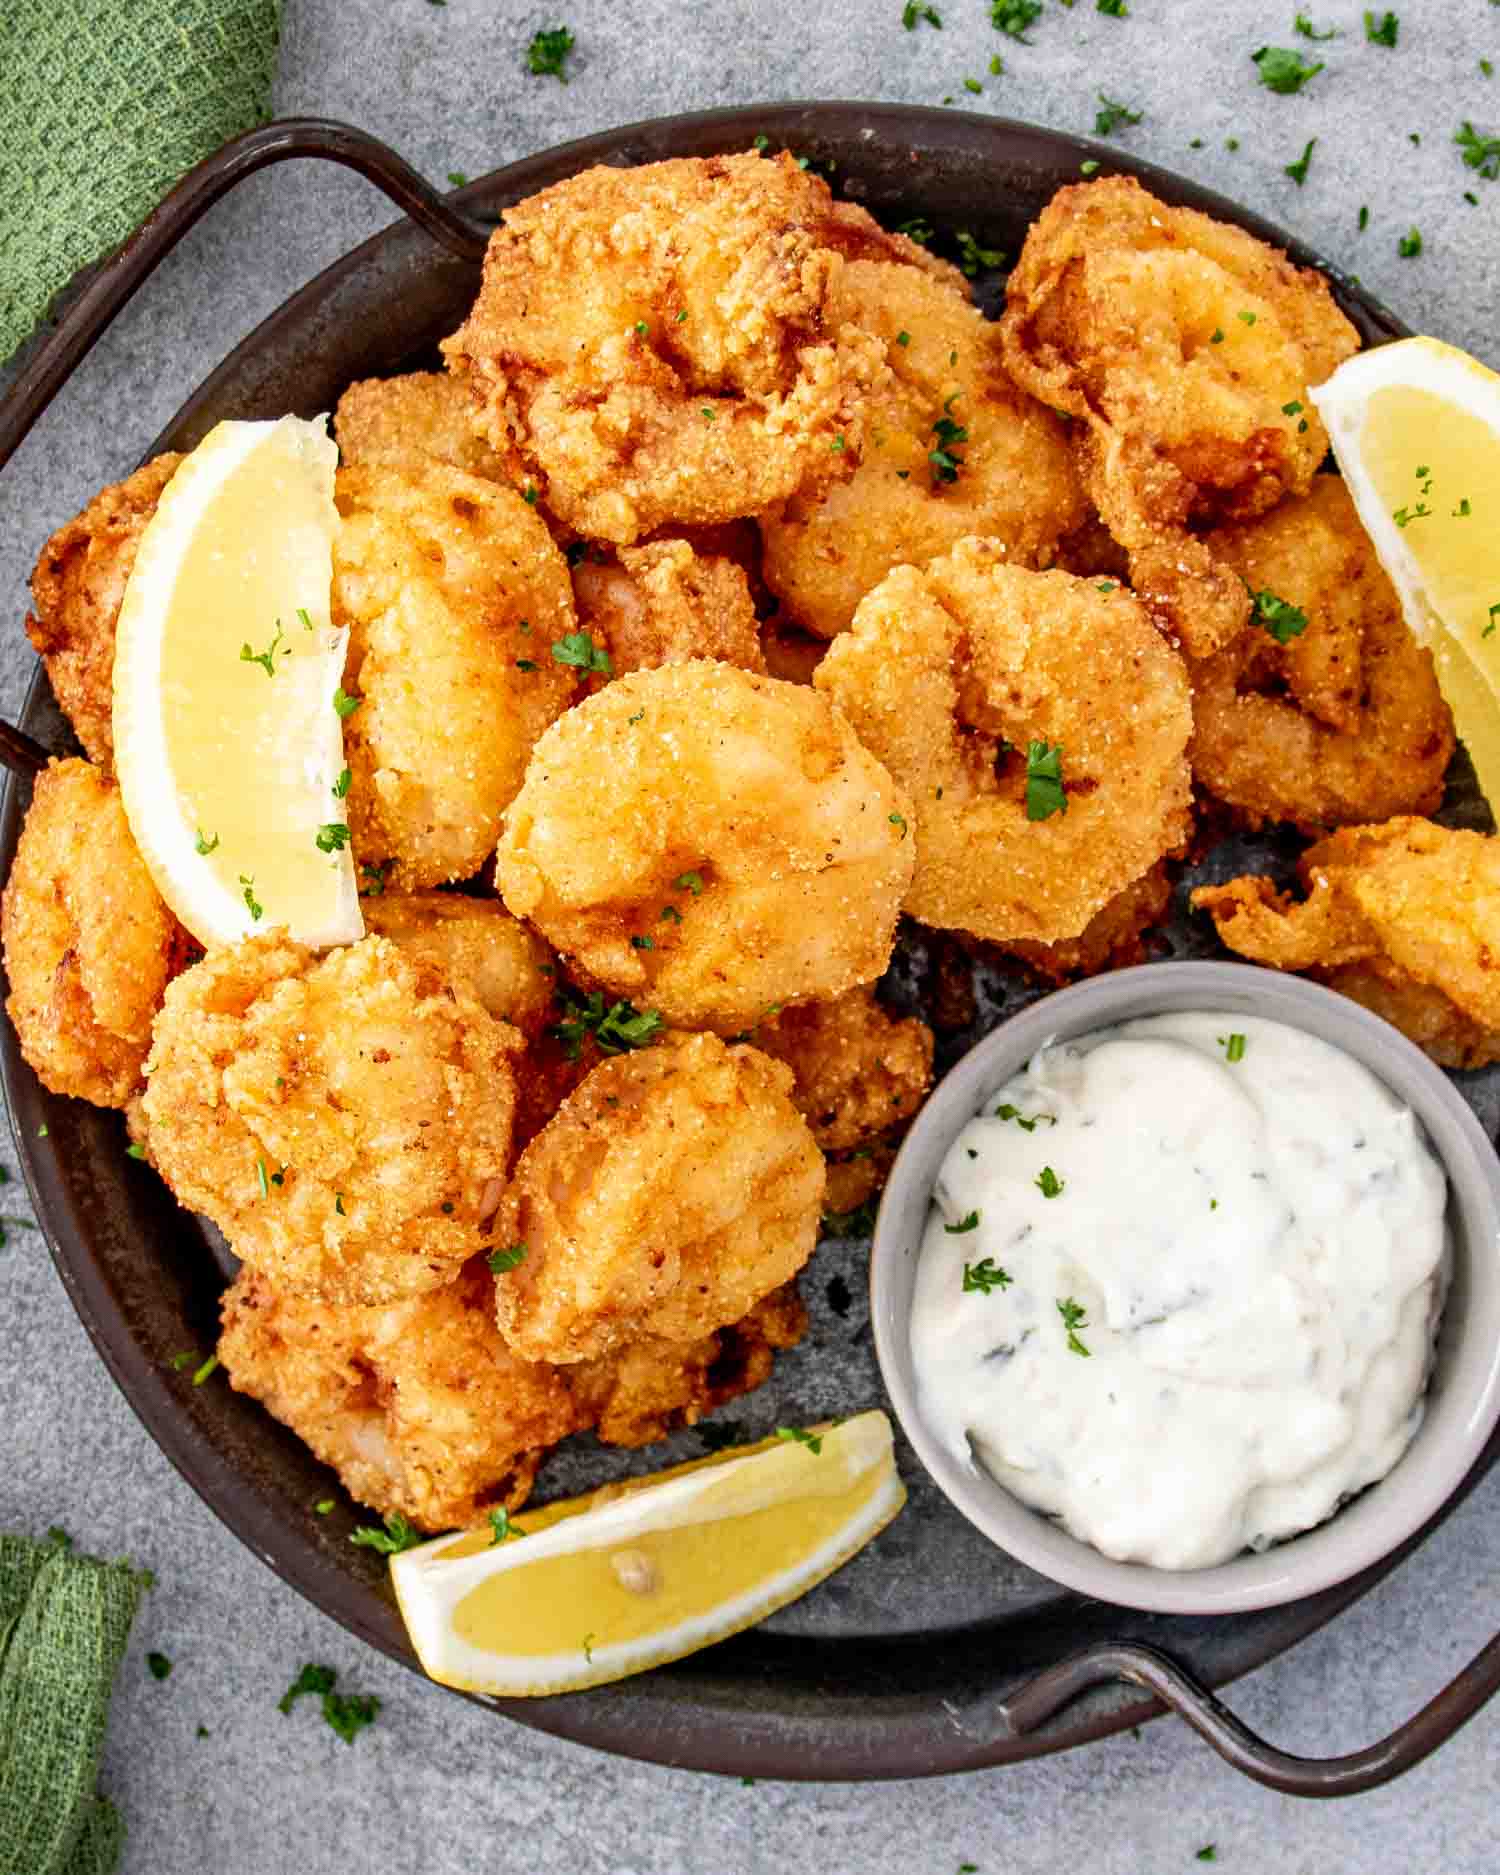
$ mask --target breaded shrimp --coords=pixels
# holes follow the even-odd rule
[[[469,990],[378,936],[320,957],[276,931],[214,952],[171,984],[155,1027],[144,1105],[153,1158],[180,1201],[213,1219],[238,1254],[287,1292],[331,1301],[375,1303],[443,1286],[467,1258],[492,1245],[510,1147],[518,1032],[492,1018]]]
[[[792,1278],[814,1248],[824,1184],[824,1165],[811,1133],[789,1098],[792,1071],[754,1049],[702,1034],[673,1037],[597,1066],[522,1154],[504,1204],[502,1234],[523,1254],[496,1279],[496,1304],[501,1333],[521,1356],[567,1363],[595,1359],[645,1335],[687,1341],[740,1319],[760,1299]]]
[[[344,466],[421,467],[428,459],[491,480],[516,483],[522,467],[512,453],[501,453],[490,446],[475,430],[473,397],[461,377],[446,372],[414,372],[388,379],[365,379],[352,384],[339,400],[334,417],[334,432]]]
[[[836,998],[787,1010],[757,1025],[750,1038],[756,1048],[786,1063],[793,1071],[792,1101],[808,1122],[819,1148],[828,1154],[862,1148],[903,1129],[921,1105],[932,1082],[933,1031],[916,1018],[893,1018],[877,1001],[872,990],[864,986]]]
[[[1125,588],[1011,567],[998,544],[967,540],[925,570],[899,567],[861,603],[852,630],[835,640],[813,679],[913,797],[916,872],[905,907],[923,922],[999,941],[1050,944],[1077,937],[1110,900],[1186,839],[1190,790],[1185,751],[1192,720],[1184,665]]]
[[[579,626],[608,651],[614,675],[698,659],[718,660],[763,674],[765,669],[754,607],[745,573],[731,559],[698,553],[686,539],[666,539],[619,551],[616,557],[586,555],[571,571]]]
[[[154,514],[160,495],[183,458],[180,454],[160,454],[122,482],[103,488],[80,514],[57,530],[44,546],[30,579],[35,611],[26,618],[26,633],[45,663],[53,691],[90,759],[106,767],[112,762],[112,693],[115,634],[119,609],[144,529]]]
[[[404,891],[468,878],[478,871],[493,849],[503,811],[520,786],[533,743],[574,696],[577,671],[553,656],[553,647],[573,631],[574,615],[567,566],[542,521],[515,491],[430,460],[423,464],[340,469],[336,484],[340,521],[334,544],[333,618],[351,631],[345,689],[361,699],[344,728],[353,780],[347,802],[353,849],[364,872]]]
[[[835,710],[812,690],[701,661],[634,673],[572,709],[538,741],[522,790],[508,811],[496,861],[497,884],[510,910],[535,922],[577,976],[683,1026],[737,1032],[772,1006],[830,997],[879,975],[889,958],[899,907],[911,878],[910,802]]]
[[[1451,715],[1439,690],[1430,653],[1417,645],[1341,479],[1319,474],[1307,498],[1284,503],[1257,521],[1208,536],[1215,555],[1259,596],[1252,624],[1211,659],[1190,664],[1195,724],[1190,756],[1196,778],[1209,792],[1254,822],[1284,820],[1313,833],[1346,823],[1435,810],[1455,743]]]
[[[117,784],[90,763],[77,758],[54,762],[37,777],[0,908],[0,931],[10,992],[6,1006],[26,1059],[49,1090],[106,1106],[123,1107],[140,1085],[153,1021],[170,977],[186,962],[192,943],[161,899],[129,831]]]
[[[469,374],[483,434],[500,450],[513,442],[529,465],[548,508],[584,536],[629,545],[665,523],[706,523],[757,513],[805,485],[825,483],[845,473],[860,442],[864,396],[883,370],[879,344],[855,328],[836,329],[829,298],[843,261],[837,245],[848,238],[824,183],[791,160],[747,154],[673,160],[632,169],[592,168],[507,210],[489,245],[480,295],[466,323],[443,347],[450,367]]]
[[[529,1040],[536,1038],[552,1018],[556,963],[550,948],[526,925],[511,916],[499,902],[456,892],[369,896],[362,902],[366,932],[388,938],[416,963],[433,966],[470,989],[491,1016],[516,1028]]]
[[[1167,207],[1132,178],[1116,176],[1060,189],[1032,226],[1009,284],[1001,327],[1010,374],[1036,397],[1089,425],[1082,456],[1085,483],[1109,530],[1130,556],[1132,585],[1161,621],[1197,658],[1211,655],[1241,629],[1250,608],[1242,584],[1201,536],[1204,528],[1255,518],[1288,494],[1305,493],[1329,443],[1306,392],[1358,349],[1358,332],[1335,306],[1327,281],[1246,233],[1193,210]]]
[[[763,518],[765,578],[797,623],[829,639],[849,627],[858,602],[898,563],[924,564],[970,534],[1003,540],[1014,564],[1047,565],[1060,538],[1082,522],[1086,506],[1064,427],[1055,415],[1013,384],[1005,368],[999,334],[958,286],[914,267],[874,259],[849,262],[834,292],[834,317],[873,333],[884,347],[890,377],[869,406],[861,460],[848,481],[798,494]]]
[[[1278,893],[1270,879],[1248,876],[1193,892],[1193,906],[1210,911],[1222,942],[1255,962],[1312,975],[1384,1016],[1445,1067],[1478,1068],[1500,1058],[1500,838],[1444,828],[1409,816],[1378,825],[1345,827],[1306,850],[1299,864],[1306,900]]]

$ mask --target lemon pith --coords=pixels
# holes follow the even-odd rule
[[[275,423],[221,423],[177,469],[145,531],[119,614],[114,671],[114,740],[123,801],[138,845],[163,897],[194,936],[211,946],[280,924],[311,945],[352,941],[363,934],[342,796],[335,792],[343,768],[342,725],[333,703],[344,664],[345,636],[330,620],[335,450],[323,424],[287,418]]]
[[[832,1573],[895,1515],[906,1497],[895,1470],[889,1421],[876,1411],[822,1431],[820,1450],[781,1441],[681,1468],[595,1503],[582,1499],[544,1526],[541,1515],[516,1519],[529,1534],[495,1546],[485,1531],[440,1539],[392,1558],[392,1576],[404,1618],[426,1672],[449,1685],[507,1695],[543,1694],[597,1684],[673,1659],[755,1623]]]

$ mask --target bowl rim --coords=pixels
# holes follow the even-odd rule
[[[893,1161],[879,1208],[870,1256],[871,1320],[878,1362],[891,1407],[920,1462],[954,1507],[1004,1552],[1066,1588],[1101,1601],[1153,1613],[1196,1615],[1238,1613],[1278,1606],[1344,1582],[1398,1549],[1456,1492],[1500,1420],[1500,1334],[1480,1342],[1486,1316],[1500,1321],[1500,1257],[1480,1265],[1479,1242],[1500,1251],[1500,1158],[1461,1092],[1421,1050],[1385,1020],[1322,984],[1260,966],[1215,960],[1166,960],[1102,974],[1040,998],[983,1036],[933,1089]],[[1446,1361],[1460,1385],[1441,1384],[1437,1430],[1423,1443],[1438,1414],[1429,1413],[1392,1470],[1320,1524],[1261,1553],[1247,1552],[1213,1567],[1178,1571],[1111,1559],[1035,1511],[978,1467],[965,1467],[930,1431],[918,1407],[909,1343],[909,1314],[889,1297],[897,1259],[908,1259],[913,1275],[922,1250],[910,1232],[917,1185],[927,1192],[920,1219],[928,1217],[931,1187],[923,1165],[936,1164],[980,1105],[1051,1039],[1073,1040],[1129,1019],[1192,1008],[1258,1014],[1328,1041],[1365,1066],[1421,1118],[1448,1182],[1456,1272],[1468,1290],[1478,1271],[1486,1308],[1451,1318],[1451,1292],[1434,1334],[1454,1343]],[[1446,1151],[1426,1121],[1436,1112],[1444,1121]],[[1269,1002],[1265,1009],[1246,1010],[1246,999]],[[1358,1505],[1368,1507],[1352,1525],[1346,1518]],[[1420,1466],[1401,1472],[1420,1450]],[[1355,1043],[1328,1036],[1330,1026]]]

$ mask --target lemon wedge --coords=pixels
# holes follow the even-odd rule
[[[1430,338],[1415,338],[1372,349],[1345,362],[1311,397],[1326,425],[1341,469],[1377,553],[1399,593],[1410,629],[1433,653],[1438,679],[1487,799],[1500,809],[1500,376],[1461,350]]]
[[[890,1421],[872,1410],[839,1424],[725,1453],[517,1517],[520,1532],[498,1543],[489,1527],[440,1538],[391,1558],[392,1581],[409,1634],[426,1673],[446,1685],[504,1696],[544,1695],[597,1685],[662,1664],[749,1627],[832,1574],[895,1516],[907,1495],[895,1469]]]
[[[355,941],[364,934],[344,807],[343,723],[334,703],[345,662],[346,638],[330,621],[336,450],[323,422],[286,417],[276,422],[221,422],[177,468],[145,530],[119,614],[114,665],[113,726],[117,772],[131,830],[162,897],[194,937],[210,948],[277,925],[314,947]]]

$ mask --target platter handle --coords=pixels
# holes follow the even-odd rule
[[[339,163],[366,177],[413,220],[460,259],[482,262],[490,229],[464,216],[388,145],[368,133],[331,119],[292,118],[277,120],[234,138],[186,173],[133,234],[99,266],[19,376],[0,408],[0,469],[4,465],[101,334],[155,268],[211,206],[246,177],[281,161],[306,157]]]
[[[1043,1671],[1008,1697],[1000,1707],[1001,1722],[1015,1735],[1032,1731],[1089,1689],[1115,1679],[1145,1688],[1179,1716],[1237,1770],[1257,1782],[1290,1795],[1323,1798],[1354,1795],[1399,1777],[1440,1747],[1500,1689],[1500,1638],[1497,1634],[1450,1683],[1409,1720],[1377,1742],[1345,1756],[1319,1759],[1294,1755],[1267,1743],[1166,1654],[1147,1646],[1105,1643],[1086,1649]]]

